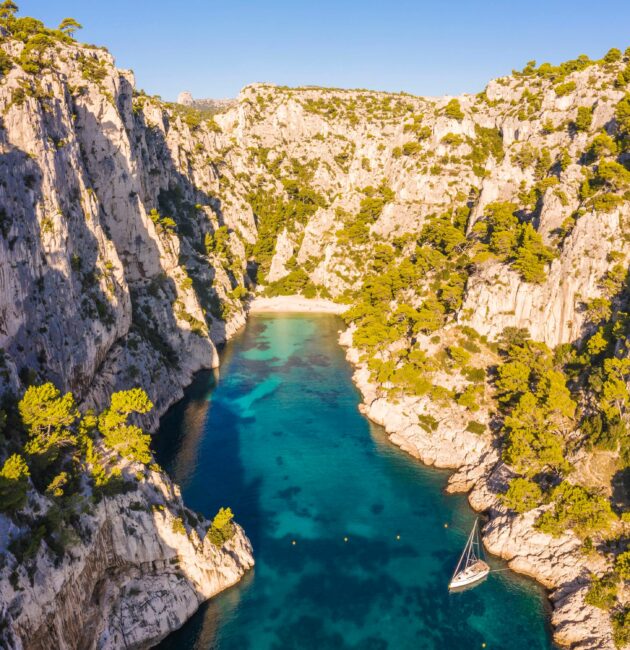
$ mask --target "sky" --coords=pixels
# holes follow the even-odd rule
[[[85,26],[77,35],[80,41],[106,46],[115,57],[119,67],[134,69],[138,88],[172,101],[185,89],[198,98],[235,97],[243,86],[253,82],[269,82],[290,86],[309,85],[407,92],[432,96],[481,91],[489,80],[522,68],[530,60],[558,63],[584,53],[597,59],[612,47],[630,47],[630,0],[432,0],[388,0],[312,0],[308,2],[283,0],[176,0],[16,0],[22,15],[31,15],[54,27],[68,15]]]

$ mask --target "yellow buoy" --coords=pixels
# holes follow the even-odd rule
[[[482,648],[486,648],[486,644],[484,641],[482,644]]]
[[[444,526],[444,528],[448,528],[448,523],[445,523]]]

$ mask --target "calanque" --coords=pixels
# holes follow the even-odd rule
[[[481,535],[486,549],[549,588],[555,641],[579,650],[627,647],[630,640],[628,469],[630,462],[630,376],[628,259],[630,255],[630,50],[611,49],[598,61],[582,56],[557,66],[529,64],[521,71],[492,81],[477,95],[437,98],[367,91],[251,84],[232,101],[196,101],[187,94],[175,105],[137,90],[132,71],[118,69],[107,49],[79,43],[72,20],[55,29],[20,15],[11,1],[0,4],[0,349],[0,646],[17,649],[146,647],[181,626],[205,600],[237,582],[254,564],[251,544],[226,505],[212,521],[187,509],[174,482],[152,460],[149,435],[198,370],[219,366],[218,347],[244,326],[252,296],[296,296],[341,304],[347,327],[339,338],[354,369],[365,415],[385,428],[392,442],[427,465],[454,469],[448,490],[468,492],[471,505],[488,516]]]

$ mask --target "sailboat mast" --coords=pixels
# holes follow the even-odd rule
[[[473,524],[473,528],[470,532],[470,546],[468,550],[468,556],[466,559],[466,567],[470,562],[470,556],[476,557],[475,550],[475,544],[477,540],[477,519],[475,519],[475,523]]]
[[[468,566],[469,561],[475,533],[477,526],[477,520],[475,520],[475,523],[467,540],[466,545],[458,563],[454,573],[453,578],[459,573],[463,563],[464,568]]]

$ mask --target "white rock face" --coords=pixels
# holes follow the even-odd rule
[[[184,91],[178,94],[177,103],[186,106],[190,106],[194,103],[193,97],[191,93],[187,91]]]
[[[0,241],[0,345],[6,352],[7,369],[1,387],[19,392],[18,373],[28,371],[76,394],[86,405],[102,409],[112,391],[137,385],[144,386],[156,407],[144,424],[153,429],[159,416],[178,398],[197,370],[219,365],[214,342],[222,342],[244,322],[243,309],[236,303],[227,322],[210,314],[210,301],[220,302],[233,287],[233,281],[217,263],[216,270],[198,250],[205,234],[219,227],[213,197],[199,187],[203,183],[182,158],[181,148],[193,147],[190,132],[170,127],[162,109],[150,104],[140,119],[132,110],[132,90],[127,73],[116,70],[109,55],[97,50],[93,55],[107,74],[99,84],[84,80],[77,59],[79,48],[67,47],[66,59],[59,61],[57,71],[42,75],[42,89],[54,99],[27,97],[22,104],[12,101],[19,83],[29,83],[29,76],[15,67],[0,89],[0,105],[4,113],[0,160],[4,181],[0,187],[0,205],[7,216]],[[173,229],[159,221],[177,207],[179,224]],[[209,302],[205,305],[188,277],[193,273]],[[252,230],[251,213],[238,218]],[[237,253],[243,247],[237,239],[232,246]]]
[[[525,327],[530,331],[532,338],[543,341],[551,347],[580,338],[584,331],[585,321],[584,303],[601,295],[601,281],[610,264],[609,257],[612,251],[626,251],[628,245],[618,238],[622,221],[630,216],[630,205],[626,204],[623,208],[609,214],[589,213],[578,220],[574,229],[567,238],[560,257],[551,263],[545,283],[539,284],[527,283],[521,280],[516,272],[506,269],[504,265],[491,265],[472,277],[468,282],[465,300],[458,320],[469,325],[494,339],[507,327]]]
[[[0,347],[4,351],[0,376],[0,392],[21,393],[27,380],[53,380],[60,389],[73,391],[84,407],[104,408],[111,392],[141,385],[156,406],[142,424],[151,429],[198,369],[218,366],[217,348],[245,323],[245,310],[234,289],[251,285],[247,265],[260,231],[269,236],[269,282],[286,276],[291,257],[334,298],[360,286],[379,243],[398,241],[411,251],[428,217],[448,213],[467,204],[471,209],[467,227],[470,233],[491,201],[521,202],[520,194],[536,182],[535,164],[521,167],[516,159],[524,144],[549,152],[553,162],[566,150],[573,163],[544,180],[555,181],[540,194],[533,221],[545,241],[558,252],[541,284],[525,283],[508,265],[487,262],[470,275],[456,320],[494,339],[506,327],[527,327],[534,338],[554,345],[578,339],[589,332],[583,303],[602,295],[601,284],[613,252],[628,263],[630,242],[623,229],[630,215],[627,201],[613,212],[581,212],[582,157],[597,129],[614,132],[614,108],[626,92],[613,84],[617,71],[598,65],[569,75],[576,89],[559,98],[547,80],[512,77],[490,82],[484,98],[461,96],[462,120],[443,114],[449,98],[426,98],[359,91],[288,89],[259,83],[244,88],[237,100],[199,102],[183,93],[177,112],[133,90],[133,74],[115,69],[111,55],[101,50],[58,44],[53,65],[34,78],[15,64],[0,84]],[[91,538],[77,546],[77,566],[87,567],[84,581],[71,563],[57,568],[42,560],[40,582],[15,595],[3,578],[0,611],[29,647],[43,647],[49,628],[59,648],[78,647],[89,631],[102,647],[117,647],[124,635],[136,645],[148,644],[182,622],[203,598],[232,583],[250,562],[246,543],[239,532],[233,560],[170,530],[155,512],[107,519],[104,505],[86,526]],[[554,590],[557,637],[580,648],[610,648],[610,631],[599,613],[583,605],[583,590],[567,565],[578,564],[572,544],[534,536],[527,521],[510,521],[496,505],[497,453],[490,438],[468,432],[465,412],[455,405],[445,409],[419,397],[390,404],[369,380],[357,350],[348,349],[348,358],[358,366],[355,378],[364,395],[366,415],[385,426],[393,442],[428,464],[459,469],[451,480],[451,489],[470,490],[473,506],[492,512],[485,543]],[[307,216],[271,226],[253,212],[253,194],[265,206],[273,200],[290,201],[293,177],[308,178],[308,188],[326,199]],[[368,188],[391,188],[393,197],[369,228],[373,240],[349,252],[342,231],[355,219]],[[490,153],[481,172],[470,162],[487,128],[504,151]],[[590,133],[568,129],[580,106],[594,106]],[[189,558],[181,579],[169,563],[175,555]],[[71,598],[83,604],[81,618],[73,619],[64,604]],[[417,423],[423,413],[438,420],[436,431],[427,431]],[[16,58],[24,44],[10,40],[0,46]],[[190,106],[218,113],[209,122],[185,108]],[[541,101],[528,115],[525,89]],[[118,497],[107,507],[128,509],[128,497]],[[136,544],[131,528],[142,529],[147,546]],[[561,239],[557,233],[569,217],[573,229]],[[136,580],[144,598],[123,588]],[[159,491],[159,477],[150,476],[146,488]],[[138,499],[145,506],[152,498],[143,492]]]
[[[271,282],[278,280],[287,275],[289,271],[286,267],[286,263],[294,255],[294,244],[291,240],[286,228],[280,234],[276,242],[275,252],[267,278]]]
[[[1,586],[3,619],[2,648],[36,650],[88,648],[111,649],[126,647],[149,647],[182,625],[196,610],[200,603],[237,582],[253,564],[251,545],[240,527],[236,527],[234,537],[219,550],[204,536],[209,524],[184,508],[178,489],[162,474],[150,471],[136,491],[101,501],[92,516],[85,516],[83,524],[89,539],[72,547],[72,551],[60,564],[53,562],[44,547],[37,556],[37,568],[31,580],[21,566],[16,567],[18,579],[15,584],[2,575]],[[174,526],[175,521],[185,528],[185,533]],[[137,472],[140,466],[128,468]]]

